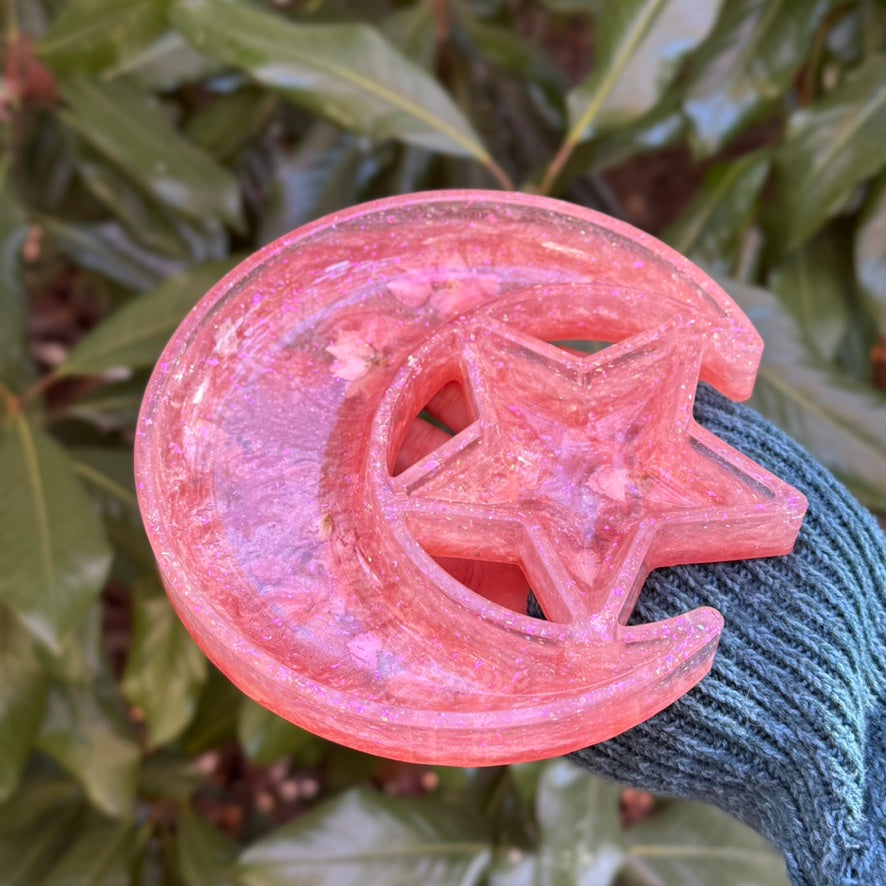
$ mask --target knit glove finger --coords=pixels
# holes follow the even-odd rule
[[[631,623],[658,621],[704,605],[716,607],[725,617],[725,627],[711,672],[696,688],[658,715],[617,738],[572,754],[572,759],[596,773],[655,792],[712,802],[759,831],[783,851],[792,881],[803,886],[886,883],[886,739],[886,540],[868,512],[824,469],[790,439],[752,411],[703,386],[696,401],[696,419],[709,430],[806,494],[810,506],[793,553],[784,557],[663,569],[652,572],[639,598]]]

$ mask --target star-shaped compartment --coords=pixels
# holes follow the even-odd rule
[[[572,353],[500,324],[466,327],[461,337],[461,362],[477,421],[393,479],[413,531],[430,554],[521,563],[549,619],[561,622],[595,622],[608,632],[627,620],[647,573],[658,566],[735,559],[783,552],[802,516],[802,495],[699,426],[691,416],[704,342],[697,327],[670,325],[636,335],[588,357]]]

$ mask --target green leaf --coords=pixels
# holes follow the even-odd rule
[[[99,521],[66,453],[41,429],[32,425],[24,414],[15,411],[0,427],[0,487],[3,491],[0,516],[0,599],[13,609],[32,633],[53,649],[58,649],[63,637],[75,629],[99,594],[110,566],[110,552]]]
[[[81,793],[74,782],[56,775],[50,778],[32,778],[23,782],[15,794],[0,806],[0,886],[19,886],[41,883],[41,879],[77,833],[86,808]]]
[[[450,154],[472,157],[488,165],[491,158],[463,114],[435,80],[403,56],[376,31],[366,24],[299,25],[235,0],[176,0],[172,9],[172,22],[198,50],[249,72],[259,82],[280,92],[292,101],[345,128],[377,138],[394,138]]]
[[[708,805],[684,801],[659,801],[660,806],[649,819],[632,825],[624,834],[627,851],[626,863],[617,882],[619,886],[644,886],[651,882],[661,886],[684,886],[689,883],[715,883],[719,886],[789,886],[783,859],[766,840],[726,814]]]
[[[308,131],[293,151],[277,160],[271,187],[270,199],[259,223],[259,237],[262,242],[268,242],[318,217],[352,203],[359,202],[359,188],[368,171],[376,171],[377,162],[367,146],[351,133],[345,133],[324,121],[318,121]]]
[[[694,56],[685,90],[685,111],[691,123],[691,140],[696,154],[704,156],[714,153],[751,121],[757,118],[783,96],[807,56],[812,39],[829,5],[829,0],[730,0],[710,37]]]
[[[133,604],[133,630],[129,655],[121,685],[122,691],[129,702],[144,714],[150,743],[153,747],[176,738],[189,723],[195,712],[199,695],[207,674],[207,661],[183,626],[158,582],[152,578],[138,583],[134,589]]]
[[[140,247],[120,224],[110,221],[95,223],[70,223],[55,219],[48,219],[43,223],[59,250],[77,266],[94,271],[132,291],[143,291],[151,288],[164,278],[181,270],[182,262],[162,256]]]
[[[723,279],[721,284],[746,313],[764,339],[765,348],[751,404],[801,443],[848,486],[861,500],[874,509],[886,511],[886,449],[882,446],[886,436],[886,397],[817,360],[809,351],[794,320],[770,291]]]
[[[543,6],[552,12],[558,14],[563,14],[598,13],[601,6],[607,0],[541,0]]]
[[[157,200],[198,221],[207,217],[223,219],[238,229],[242,223],[239,189],[234,175],[189,141],[171,126],[157,102],[130,84],[121,80],[105,82],[74,74],[59,82],[59,89],[68,107],[63,117],[82,139],[115,164]]]
[[[257,87],[247,86],[242,89],[218,97],[204,105],[193,114],[188,123],[186,133],[193,142],[217,158],[229,157],[242,146],[255,138],[270,118],[280,101],[275,95]]]
[[[236,856],[236,846],[205,819],[189,807],[184,807],[179,815],[177,831],[177,857],[179,871],[185,886],[230,886],[233,882],[229,873]]]
[[[38,54],[56,73],[85,72],[97,72],[126,58],[148,44],[165,30],[167,0],[71,0],[61,11],[38,46]]]
[[[564,175],[565,181],[590,169],[597,172],[626,162],[637,155],[671,146],[683,139],[686,127],[686,122],[676,102],[666,98],[651,111],[633,123],[605,132],[591,142],[578,146],[566,165]]]
[[[406,7],[395,11],[378,20],[377,25],[383,36],[408,58],[426,71],[432,68],[436,53],[436,31],[435,10],[427,4],[419,3],[410,8]]]
[[[0,165],[0,248],[0,383],[4,383],[14,389],[20,389],[32,376],[25,345],[25,332],[27,321],[27,301],[22,277],[21,254],[27,231],[27,222],[24,210],[9,178],[7,164]]]
[[[200,766],[200,761],[181,756],[177,747],[157,751],[144,759],[138,775],[138,788],[139,796],[157,800],[172,800],[183,802],[201,788],[206,787],[206,774]]]
[[[540,836],[538,853],[531,861],[537,872],[535,882],[539,884],[572,883],[584,882],[607,886],[613,882],[625,859],[618,813],[621,788],[615,784],[590,776],[573,764],[559,760],[544,767],[536,789],[536,815]]]
[[[129,369],[152,367],[172,334],[188,312],[197,302],[238,261],[236,255],[223,261],[206,263],[170,278],[148,293],[134,299],[81,339],[57,371],[59,376],[98,374],[122,367]]]
[[[570,125],[567,141],[574,144],[603,129],[626,124],[640,117],[654,106],[674,77],[683,58],[703,40],[714,25],[722,0],[611,0],[604,5],[595,33],[597,55],[593,73],[566,96]]]
[[[791,115],[784,141],[777,155],[779,194],[777,225],[786,247],[795,246],[810,236],[840,209],[856,185],[886,166],[886,154],[883,150],[883,134],[886,130],[886,54],[870,57],[864,66],[848,75],[844,83],[822,100]]]
[[[85,144],[80,148],[77,166],[80,176],[93,195],[118,219],[132,239],[144,249],[181,262],[194,263],[223,257],[227,251],[227,236],[225,228],[218,220],[209,218],[196,222],[188,222],[176,211],[159,203],[130,181]],[[162,266],[167,275],[177,269],[165,262]]]
[[[565,89],[567,82],[565,75],[554,63],[545,49],[540,43],[521,35],[512,28],[479,21],[474,18],[466,18],[462,23],[470,40],[474,44],[480,58],[523,80],[543,85],[559,94]]]
[[[132,825],[113,823],[96,823],[83,831],[67,849],[42,882],[41,886],[128,886],[132,883],[132,863],[139,849],[136,829]]]
[[[770,168],[770,161],[767,153],[755,152],[733,161],[712,167],[706,175],[700,191],[675,223],[669,226],[662,238],[679,252],[704,265],[714,272],[724,273],[734,269],[740,256],[742,243],[756,203]]]
[[[139,795],[154,800],[174,800],[180,802],[187,801],[190,796],[208,784],[206,774],[201,768],[199,760],[183,757],[176,747],[156,751],[144,759],[139,773],[138,786]]]
[[[254,844],[241,855],[236,870],[237,880],[246,886],[359,886],[404,884],[480,884],[489,865],[491,846],[485,823],[465,809],[451,807],[429,798],[391,798],[369,789],[353,789],[321,805]]]
[[[665,802],[648,820],[625,829],[619,823],[620,786],[590,775],[563,759],[544,764],[535,792],[536,819],[539,831],[538,847],[533,851],[500,853],[491,883],[495,886],[518,884],[537,886],[584,883],[602,886],[653,884],[660,886],[715,883],[722,886],[788,886],[782,859],[761,837],[720,811],[701,804],[678,801]]]
[[[47,685],[47,679],[34,646],[34,641],[5,606],[0,606],[0,802],[5,801],[15,789],[37,733],[44,710]]]
[[[122,59],[114,68],[105,72],[105,77],[126,76],[145,90],[161,93],[173,92],[183,85],[202,81],[222,72],[222,64],[199,53],[176,31],[169,30],[152,43]]]
[[[181,246],[171,229],[169,222],[172,213],[156,204],[139,188],[129,182],[127,178],[104,160],[98,153],[83,145],[77,166],[80,177],[93,195],[111,211],[126,229],[127,233],[147,249],[171,256],[176,256]]]
[[[38,742],[40,748],[80,782],[92,803],[103,813],[116,818],[131,817],[134,807],[140,751],[115,707],[98,686],[75,686],[56,683],[50,688],[47,710]]]
[[[882,177],[865,206],[856,231],[854,249],[855,271],[863,292],[874,307],[880,333],[886,333],[886,177]]]
[[[842,254],[841,245],[833,232],[826,230],[819,236],[790,252],[770,273],[767,281],[768,285],[794,317],[817,355],[826,362],[835,358],[849,326],[851,305],[853,296],[853,282],[850,256]]]
[[[285,756],[295,756],[302,762],[318,762],[325,744],[321,739],[287,721],[245,696],[238,712],[238,738],[245,753],[254,764],[268,766]]]
[[[133,453],[131,448],[119,449],[77,446],[69,450],[77,475],[86,487],[105,523],[106,531],[117,556],[124,555],[132,559],[140,568],[138,574],[154,570],[155,560],[143,526],[134,486]]]
[[[236,740],[236,730],[238,713],[243,695],[231,682],[214,667],[210,667],[208,677],[200,697],[197,710],[192,721],[179,741],[187,755],[195,756],[216,748],[221,745]]]
[[[107,680],[107,661],[104,639],[103,613],[100,606],[93,606],[88,612],[86,618],[70,636],[66,638],[60,650],[56,653],[39,648],[44,668],[50,679],[67,684],[86,687],[94,685],[97,680]]]
[[[105,385],[85,395],[74,402],[63,406],[53,417],[59,418],[71,418],[88,422],[103,432],[134,428],[147,381],[143,372],[137,372],[135,377],[124,381]]]

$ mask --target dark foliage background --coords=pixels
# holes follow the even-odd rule
[[[782,862],[762,841],[721,814],[692,804],[660,801],[592,779],[562,761],[482,770],[431,769],[374,759],[310,737],[244,698],[210,667],[176,620],[159,585],[135,504],[131,458],[132,427],[148,373],[170,333],[206,289],[245,254],[290,229],[336,208],[382,195],[439,187],[520,187],[601,209],[657,234],[714,273],[753,319],[767,343],[754,405],[804,443],[873,509],[886,512],[886,7],[883,0],[434,0],[274,0],[6,0],[4,16],[0,241],[0,884],[385,884],[406,883],[785,884]]]

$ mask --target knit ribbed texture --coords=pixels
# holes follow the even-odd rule
[[[810,507],[793,554],[785,557],[663,569],[650,574],[631,622],[655,622],[706,604],[718,608],[726,623],[712,671],[696,688],[660,714],[618,738],[574,754],[573,759],[597,773],[658,793],[704,800],[723,808],[767,837],[784,852],[790,878],[796,886],[886,885],[886,539],[871,517],[834,478],[795,443],[757,414],[703,386],[696,401],[696,419],[711,431],[807,495]]]

